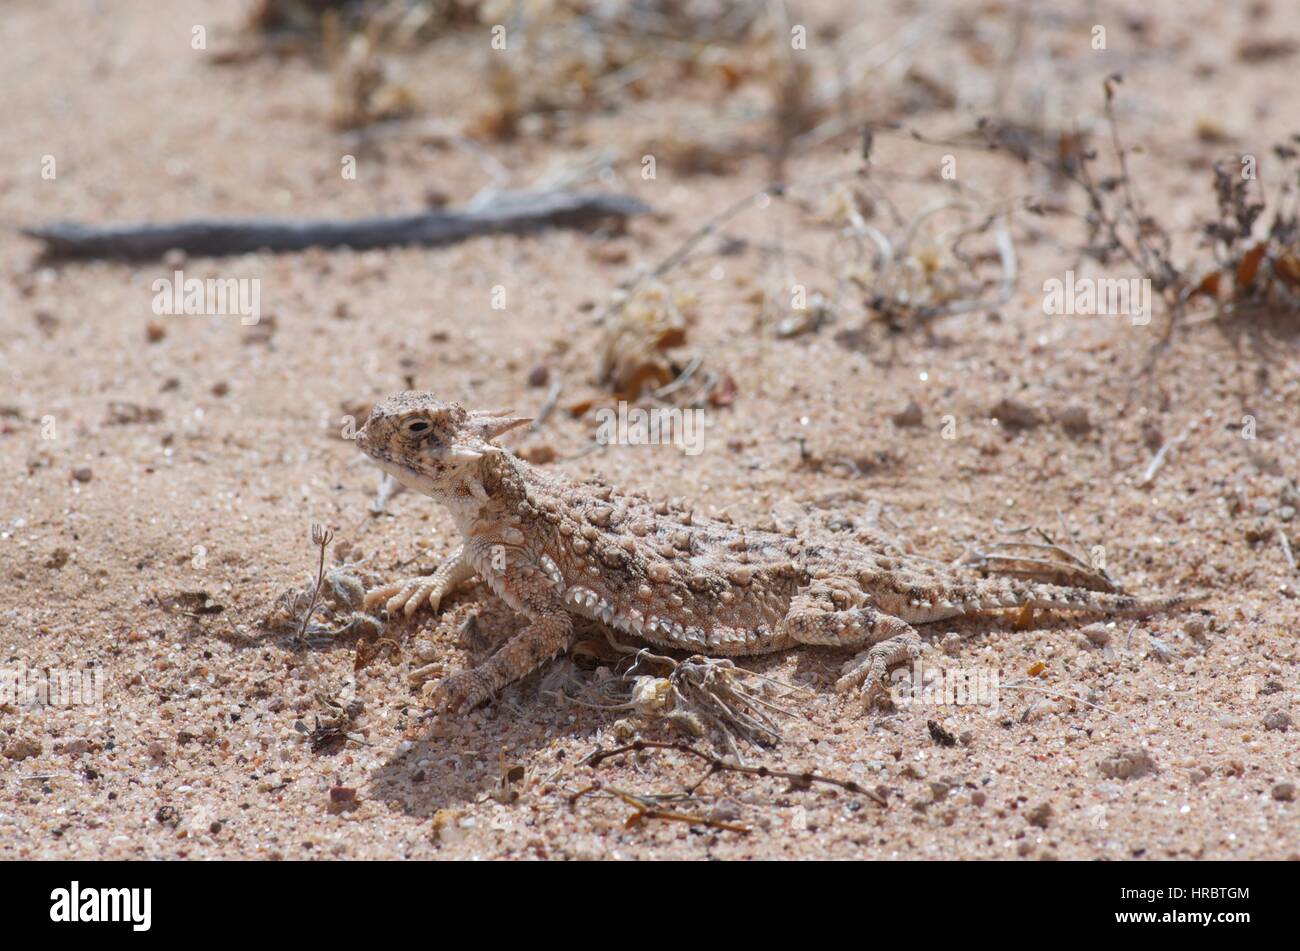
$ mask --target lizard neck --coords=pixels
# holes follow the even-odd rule
[[[473,468],[437,497],[452,516],[461,534],[466,537],[476,533],[476,529],[485,523],[495,523],[516,510],[528,495],[526,465],[507,451],[494,447]]]

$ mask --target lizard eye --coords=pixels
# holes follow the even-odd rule
[[[426,420],[418,419],[406,423],[405,428],[406,432],[412,434],[418,434],[423,433],[430,429],[431,424]]]

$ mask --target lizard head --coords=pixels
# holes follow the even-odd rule
[[[493,438],[532,420],[500,413],[469,411],[455,402],[440,402],[429,393],[406,391],[383,400],[375,405],[366,423],[356,434],[357,445],[384,470],[409,487],[438,498],[444,497],[473,476],[479,461],[489,452],[501,450],[490,443]]]

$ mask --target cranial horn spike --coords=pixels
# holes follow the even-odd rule
[[[512,429],[532,422],[532,417],[515,417],[506,415],[511,411],[508,410],[496,413],[476,413],[474,420],[476,430],[482,439],[489,441]]]

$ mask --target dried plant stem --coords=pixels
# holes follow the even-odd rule
[[[530,427],[532,432],[538,432],[542,427],[555,409],[562,390],[562,381],[557,379],[552,384]]]
[[[746,834],[751,831],[749,827],[701,815],[660,808],[660,802],[683,798],[677,795],[663,796],[646,796],[595,782],[569,797],[570,806],[574,805],[580,798],[598,792],[606,792],[633,807],[636,811],[626,820],[625,825],[630,827],[649,819],[679,822]]]
[[[333,537],[333,532],[325,529],[321,525],[313,524],[311,530],[312,541],[320,547],[318,572],[311,599],[307,610],[304,615],[298,635],[299,639],[303,638],[310,620],[314,613],[324,578],[324,565],[326,554],[326,548]]]
[[[805,789],[815,784],[830,785],[858,795],[862,795],[883,806],[887,805],[887,800],[878,792],[866,788],[854,781],[825,776],[811,771],[796,772],[761,766],[753,766],[729,762],[684,743],[639,740],[616,748],[594,751],[581,762],[593,768],[612,757],[655,749],[675,751],[698,758],[708,766],[706,774],[686,789],[691,795],[710,777],[721,772],[733,772],[765,778],[779,778],[789,780],[794,788]]]
[[[1079,703],[1107,714],[1124,719],[1128,719],[1116,712],[1073,695],[1059,691],[1029,685],[1022,682],[1013,682],[998,685],[998,689],[1019,690],[1038,693]]]
[[[1099,590],[1113,592],[1119,590],[1118,586],[1105,571],[1058,544],[1042,530],[1032,529],[1043,541],[1017,540],[993,543],[984,548],[972,546],[954,563],[960,566],[974,566],[997,573],[1047,580],[1064,575],[1071,579],[1070,583]],[[1006,534],[1020,534],[1032,530],[1027,527]]]
[[[1293,571],[1297,568],[1297,561],[1292,549],[1290,542],[1284,529],[1278,526],[1278,536],[1285,560]]]
[[[608,307],[597,319],[598,322],[607,320],[619,312],[635,290],[647,281],[659,279],[685,261],[706,238],[718,232],[726,222],[759,203],[763,198],[782,197],[793,191],[807,189],[815,191],[840,181],[860,178],[864,172],[860,167],[847,172],[839,172],[817,179],[796,183],[773,183],[738,200],[701,225],[668,255],[652,268],[642,271],[625,286],[626,296]]]
[[[1170,451],[1187,440],[1190,435],[1197,427],[1197,421],[1194,420],[1176,437],[1162,445],[1150,462],[1139,480],[1139,485],[1144,487],[1151,484],[1158,472],[1163,466]]]

